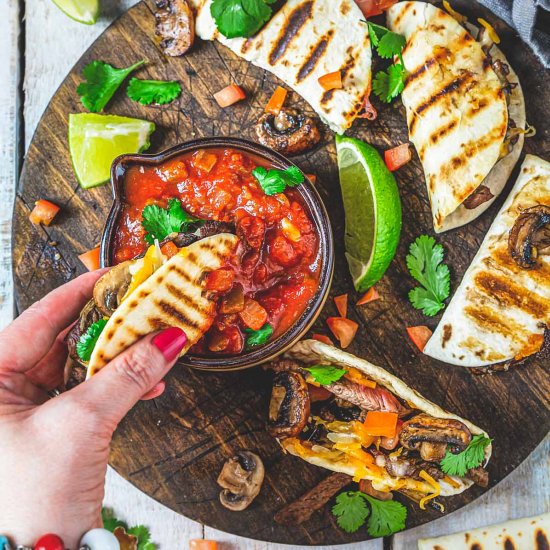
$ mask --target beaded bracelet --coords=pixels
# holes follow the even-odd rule
[[[85,533],[80,542],[78,550],[120,550],[120,543],[114,534],[106,529],[96,528]],[[63,540],[59,536],[52,533],[48,533],[40,537],[33,546],[19,545],[13,547],[7,536],[0,534],[0,550],[66,550]]]

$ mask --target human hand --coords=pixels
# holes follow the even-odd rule
[[[92,272],[82,276],[57,289],[28,309],[0,334],[0,484],[2,501],[0,517],[0,533],[7,534],[17,544],[32,545],[38,537],[49,531],[58,534],[68,548],[77,548],[82,534],[95,527],[101,527],[101,506],[104,494],[104,483],[112,434],[122,418],[139,399],[161,393],[164,382],[159,382],[174,364],[187,338],[179,328],[172,328],[147,336],[122,353],[91,379],[53,399],[48,399],[47,391],[55,388],[63,382],[63,373],[67,352],[63,337],[92,293],[93,287],[102,272]]]

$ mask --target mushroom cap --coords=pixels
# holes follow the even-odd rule
[[[96,307],[106,316],[110,317],[114,312],[121,302],[131,282],[132,276],[130,272],[130,266],[134,263],[130,260],[121,263],[112,268],[99,279],[94,286],[93,297]]]

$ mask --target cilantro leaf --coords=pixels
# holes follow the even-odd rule
[[[384,102],[389,103],[401,93],[404,87],[405,82],[406,72],[403,65],[399,63],[389,66],[387,72],[380,70],[375,76],[372,85],[373,92]]]
[[[385,501],[379,500],[368,495],[364,495],[370,505],[371,513],[367,525],[368,534],[374,537],[381,537],[388,536],[405,528],[405,522],[407,515],[407,508],[402,504],[396,501],[391,500]]]
[[[380,37],[377,49],[378,54],[381,58],[390,59],[401,54],[406,42],[405,36],[386,30],[386,32]]]
[[[322,385],[328,385],[339,380],[341,378],[342,378],[347,371],[346,369],[342,369],[329,365],[319,365],[321,364],[310,367],[305,367],[305,370],[307,370],[315,381]]]
[[[100,319],[88,327],[86,332],[82,334],[76,345],[76,350],[77,354],[82,361],[89,361],[91,357],[93,350],[102,331],[107,323],[107,319]]]
[[[127,68],[118,69],[103,61],[95,60],[85,66],[82,72],[86,80],[79,85],[76,93],[80,96],[82,104],[91,112],[101,112],[106,105],[127,76],[136,69],[146,62],[142,60]]]
[[[444,258],[444,250],[442,244],[437,244],[434,238],[426,235],[420,235],[410,247],[410,252],[406,258],[406,263],[412,277],[418,281],[424,288],[418,287],[410,291],[409,298],[413,306],[417,309],[421,309],[425,315],[432,316],[445,307],[444,300],[450,295],[450,274],[448,266],[442,263]]]
[[[245,329],[245,333],[247,334],[246,341],[246,346],[247,348],[256,346],[261,345],[267,342],[273,333],[273,327],[267,323],[259,330],[255,330],[248,328]]]
[[[272,10],[270,6],[275,0],[213,0],[211,6],[210,11],[218,29],[222,35],[228,38],[241,37],[249,37],[258,32],[261,28],[272,16]]]
[[[143,80],[132,77],[127,88],[127,94],[129,98],[144,105],[156,104],[160,105],[169,103],[175,100],[181,93],[182,88],[179,82],[174,81]]]
[[[338,526],[348,533],[352,533],[358,530],[364,523],[370,512],[365,501],[365,495],[358,491],[351,491],[339,494],[336,498],[336,504],[332,507],[332,512],[336,517]]]
[[[267,170],[263,167],[257,167],[252,171],[252,175],[256,178],[266,195],[272,195],[283,192],[287,186],[290,187],[294,187],[304,182],[304,176],[300,170],[295,166],[291,166],[284,170],[276,169],[271,169]]]
[[[153,244],[155,239],[161,241],[172,233],[176,232],[185,231],[190,223],[200,221],[185,211],[181,205],[180,200],[173,198],[168,201],[168,208],[165,209],[157,205],[149,205],[144,208],[142,212],[142,225],[146,232],[145,239],[148,244]]]
[[[380,25],[378,25],[369,21],[364,21],[367,23],[368,27],[369,36],[374,47],[377,47],[381,38],[387,33],[390,32],[388,29]]]
[[[150,541],[151,537],[150,532],[148,528],[142,525],[138,525],[130,528],[126,530],[127,534],[133,535],[137,537],[138,541],[138,545],[137,550],[156,550],[156,544]]]
[[[482,434],[478,434],[473,437],[468,446],[465,450],[457,454],[453,454],[447,449],[445,457],[441,461],[440,465],[443,472],[450,475],[457,475],[461,477],[465,475],[469,469],[475,468],[481,465],[485,459],[485,448],[493,441]]]
[[[115,517],[112,509],[108,508],[102,508],[101,512],[103,527],[110,532],[114,532],[115,528],[119,527],[123,527],[127,530],[127,524]]]

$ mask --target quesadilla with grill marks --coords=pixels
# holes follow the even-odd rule
[[[371,50],[367,25],[360,22],[363,17],[360,10],[353,0],[287,0],[283,6],[254,37],[228,39],[220,34],[210,12],[212,0],[190,0],[196,15],[196,34],[204,40],[218,40],[239,56],[272,73],[302,96],[333,131],[342,133],[349,128],[363,107],[365,98],[369,94],[371,82]],[[325,91],[318,81],[318,77],[341,70],[343,88]]]
[[[525,110],[523,94],[517,76],[500,50],[489,40],[487,32],[481,33],[471,25],[468,29],[481,40],[476,39],[450,15],[435,6],[422,2],[406,1],[395,4],[387,12],[388,26],[391,30],[404,36],[407,41],[402,53],[404,63],[408,74],[402,94],[402,100],[405,107],[410,139],[414,144],[423,167],[431,205],[434,229],[440,232],[461,226],[473,220],[486,210],[503,189],[520,154],[523,144],[523,130],[525,126]]]
[[[424,353],[447,363],[469,367],[481,367],[512,360],[520,360],[540,350],[550,326],[550,163],[532,155],[527,155],[521,169],[517,182],[493,223],[443,316],[436,330],[424,349]]]
[[[387,499],[391,491],[397,491],[420,503],[422,509],[428,501],[441,511],[444,507],[432,499],[438,496],[450,496],[464,491],[474,483],[487,487],[488,477],[484,467],[491,454],[491,444],[486,433],[470,422],[444,410],[426,399],[399,379],[382,368],[334,347],[314,340],[305,340],[293,346],[282,359],[267,366],[275,372],[269,412],[268,430],[279,442],[285,451],[315,465],[352,476],[355,481],[366,480],[372,497]],[[444,473],[451,470],[442,464],[448,455],[466,451],[474,437],[481,438],[483,452],[477,463],[459,475]],[[335,369],[340,369],[339,378],[334,376]]]

